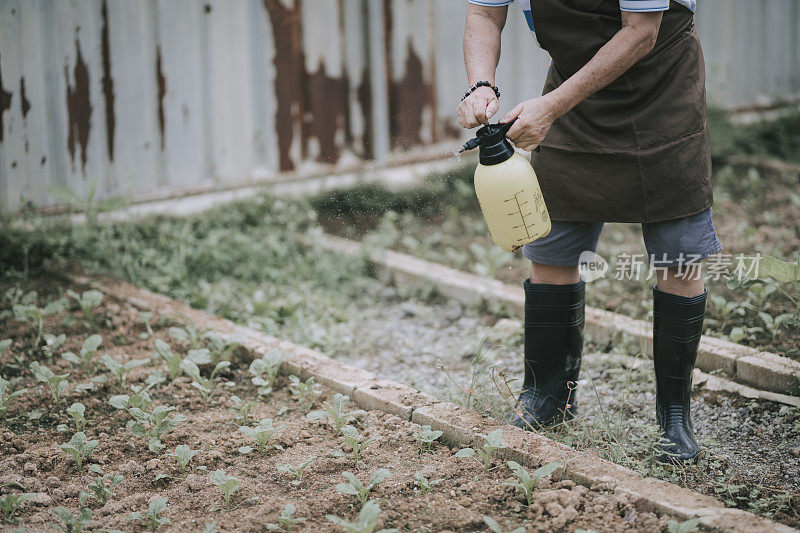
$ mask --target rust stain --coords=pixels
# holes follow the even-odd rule
[[[108,22],[108,11],[107,2],[104,0],[101,11],[103,24],[102,23],[101,36],[102,68],[103,72],[101,80],[105,102],[106,122],[107,147],[110,160],[113,161],[114,157],[114,147],[115,125],[114,102],[115,98],[114,91],[114,83],[111,74],[110,49],[110,44]]]
[[[31,107],[30,101],[27,99],[24,76],[20,78],[20,105],[23,121],[26,117]]]
[[[285,7],[281,0],[262,0],[271,23],[275,49],[274,63],[276,68],[275,91],[277,102],[275,115],[276,129],[279,152],[279,169],[283,171],[295,169],[290,152],[294,134],[295,125],[301,124],[301,142],[305,135],[305,127],[302,121],[304,114],[303,89],[304,85],[304,60],[301,43],[300,22],[300,9],[299,0],[294,0],[292,7]],[[305,143],[303,143],[303,151],[305,154]]]
[[[424,79],[422,62],[414,51],[409,37],[407,44],[407,55],[404,75],[402,79],[392,84],[394,88],[392,92],[390,103],[391,125],[394,138],[394,144],[402,148],[408,148],[422,143],[421,134],[423,112],[428,98],[429,88]]]
[[[7,92],[3,87],[2,76],[2,71],[0,68],[0,142],[2,142],[4,133],[3,116],[6,110],[10,109],[13,95],[11,92]]]
[[[347,78],[339,79],[328,77],[324,64],[321,61],[317,71],[309,75],[306,82],[308,101],[308,108],[311,118],[308,127],[308,134],[318,139],[320,150],[317,161],[333,164],[337,161],[341,153],[336,143],[336,133],[342,129],[346,129],[348,82]]]
[[[158,91],[158,119],[160,135],[160,146],[163,152],[165,148],[165,125],[164,102],[164,97],[166,93],[166,81],[162,67],[162,58],[160,46],[157,46],[156,51],[156,72]]]
[[[87,159],[87,148],[90,131],[92,109],[90,98],[89,71],[82,57],[79,41],[76,36],[75,44],[76,48],[76,61],[73,71],[74,85],[70,84],[69,68],[65,65],[66,91],[66,98],[68,117],[68,132],[67,145],[71,158],[74,172],[75,166],[75,157],[76,147],[79,146],[82,166],[84,173]]]

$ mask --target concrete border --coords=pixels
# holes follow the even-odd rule
[[[423,281],[432,285],[442,294],[468,305],[478,305],[486,301],[501,302],[513,308],[521,317],[524,311],[524,294],[521,287],[505,284],[495,279],[464,272],[406,254],[386,249],[367,249],[359,242],[323,233],[316,238],[308,237],[307,243],[335,253],[351,256],[363,256],[371,261],[382,279],[399,283],[411,283]],[[800,396],[800,362],[721,339],[704,335],[701,339],[696,366],[706,372],[722,370],[739,383],[781,395]],[[643,352],[652,357],[652,323],[592,307],[586,306],[585,332],[600,342],[612,341],[620,337],[628,336],[642,343]]]
[[[538,434],[518,429],[461,406],[441,401],[407,386],[387,380],[380,380],[373,374],[330,358],[321,353],[236,324],[226,319],[197,310],[179,301],[121,281],[73,275],[65,278],[78,286],[97,289],[113,299],[164,315],[187,320],[202,328],[209,328],[226,337],[238,333],[244,337],[243,346],[251,360],[274,348],[286,353],[289,358],[280,371],[307,377],[314,376],[317,381],[337,391],[349,394],[361,408],[388,412],[420,424],[427,424],[444,432],[443,441],[455,446],[480,445],[489,431],[502,427],[506,449],[498,451],[500,457],[514,460],[529,467],[535,467],[554,460],[562,460],[565,464],[565,477],[587,486],[606,485],[633,498],[651,502],[657,511],[683,520],[695,518],[708,530],[737,532],[768,531],[787,533],[798,530],[742,510],[727,508],[718,500],[661,480],[645,478],[631,470],[600,458],[592,453],[578,452]]]

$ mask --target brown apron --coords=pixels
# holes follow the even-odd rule
[[[589,97],[555,122],[532,160],[552,219],[558,221],[655,222],[683,217],[703,211],[712,204],[711,161],[706,122],[704,62],[691,11],[674,1],[665,13],[654,49],[610,85]],[[551,92],[582,67],[622,27],[618,0],[531,0],[535,34],[540,44],[553,57],[543,93]]]

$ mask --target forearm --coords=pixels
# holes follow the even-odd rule
[[[599,50],[593,58],[576,73],[556,89],[547,95],[553,115],[553,119],[560,117],[591,95],[610,84],[649,52],[653,47],[657,33],[646,32],[631,26],[625,26]]]
[[[494,85],[496,68],[498,64],[501,50],[501,34],[505,18],[505,12],[507,8],[488,8],[497,11],[502,10],[502,13],[494,13],[488,14],[479,9],[473,9],[471,4],[467,17],[463,40],[464,58],[468,82],[471,85],[478,81],[488,81]]]

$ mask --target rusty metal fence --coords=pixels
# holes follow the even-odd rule
[[[453,112],[465,84],[461,46],[466,0],[0,0],[0,207],[15,209],[26,199],[43,206],[57,203],[52,187],[65,186],[82,196],[95,183],[100,197],[125,195],[141,199],[363,165],[367,161],[383,162],[437,143],[454,145],[461,136]],[[800,3],[795,0],[699,0],[697,23],[707,56],[710,100],[725,107],[750,106],[800,94]],[[498,79],[504,110],[540,91],[549,59],[534,43],[518,9],[513,6],[505,33]]]

